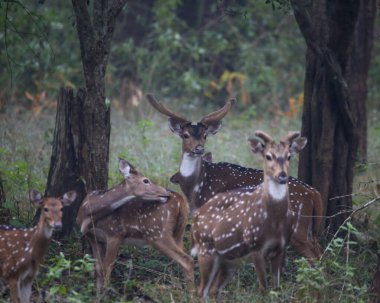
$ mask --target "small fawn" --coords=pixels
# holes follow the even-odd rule
[[[37,207],[41,209],[40,217],[36,226],[32,228],[14,228],[7,226],[0,226],[0,277],[6,280],[9,286],[11,301],[15,303],[26,303],[30,301],[33,279],[37,275],[40,264],[46,252],[52,236],[53,230],[62,228],[62,208],[71,204],[76,198],[76,192],[72,191],[65,193],[62,198],[47,197],[43,198],[41,193],[35,190],[31,190],[29,194],[30,201]]]
[[[193,259],[183,251],[183,236],[188,217],[189,209],[187,203],[181,195],[167,190],[160,186],[153,183],[134,168],[131,164],[124,160],[119,160],[119,170],[126,180],[108,191],[92,193],[85,198],[78,212],[77,223],[81,228],[82,233],[90,243],[96,263],[95,265],[97,290],[101,290],[108,281],[121,244],[130,244],[138,246],[149,245],[175,261],[181,266],[188,280],[193,280]]]
[[[260,139],[251,139],[250,144],[253,152],[262,156],[264,169],[264,181],[254,190],[237,190],[217,194],[194,213],[192,230],[193,244],[192,253],[198,255],[201,280],[197,293],[204,298],[209,294],[214,295],[218,292],[229,282],[237,268],[236,262],[242,259],[248,259],[254,263],[261,291],[266,289],[265,266],[267,260],[271,261],[273,287],[279,286],[281,268],[285,251],[285,247],[294,231],[298,228],[300,209],[297,214],[288,209],[289,200],[288,177],[289,161],[291,156],[303,149],[307,142],[306,138],[300,137],[298,132],[290,132],[279,144],[275,143],[271,137],[262,131],[258,131],[254,134]]]

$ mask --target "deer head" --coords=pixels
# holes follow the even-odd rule
[[[290,132],[281,140],[279,144],[275,143],[273,139],[269,135],[262,131],[256,131],[255,134],[257,138],[250,139],[249,141],[253,153],[259,154],[262,156],[264,165],[264,176],[266,176],[272,181],[279,184],[283,184],[287,183],[289,177],[288,173],[289,169],[289,161],[293,155],[300,152],[305,146],[307,142],[306,138],[300,136],[299,132]]]
[[[222,108],[203,117],[200,121],[195,124],[178,114],[170,110],[160,102],[150,93],[146,95],[149,103],[159,112],[169,117],[169,121],[170,129],[182,139],[182,151],[196,156],[204,154],[204,145],[208,135],[213,135],[217,133],[221,126],[221,120],[230,110],[233,105],[236,101],[235,99],[229,99]]]

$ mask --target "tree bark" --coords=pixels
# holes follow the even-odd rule
[[[78,193],[77,201],[64,211],[63,225],[64,227],[60,236],[66,236],[71,232],[80,203],[88,191],[107,188],[110,132],[110,109],[106,102],[105,91],[105,75],[116,18],[125,4],[127,0],[119,0],[109,1],[105,0],[93,1],[93,6],[90,10],[88,0],[71,0],[76,19],[76,25],[79,39],[86,89],[80,89],[75,99],[71,90],[62,89],[57,112],[57,119],[49,175],[45,195],[56,196],[62,195],[67,190],[75,189]]]
[[[62,196],[66,191],[75,190],[78,196],[75,202],[63,209],[63,226],[60,237],[70,234],[75,222],[75,217],[81,202],[86,194],[86,187],[83,181],[82,173],[84,162],[81,163],[82,143],[85,138],[81,124],[83,120],[84,106],[84,102],[86,94],[84,89],[80,89],[75,98],[72,89],[66,88],[61,88],[58,99],[56,119],[50,168],[48,178],[46,189],[45,196]]]
[[[367,163],[367,94],[368,90],[367,85],[367,81],[373,45],[375,17],[376,13],[376,0],[362,0],[360,3],[358,21],[356,25],[352,51],[350,55],[349,68],[349,75],[348,84],[350,88],[351,97],[357,106],[354,110],[357,112],[358,132],[358,146],[357,161],[363,163]]]
[[[327,219],[325,223],[330,232],[335,232],[347,216],[352,207],[352,201],[351,197],[353,181],[353,171],[357,153],[359,140],[358,113],[357,109],[363,101],[352,97],[349,85],[349,63],[360,58],[354,58],[353,45],[358,21],[359,1],[348,1],[340,0],[328,1],[324,0],[309,2],[293,0],[291,2],[296,20],[308,46],[306,55],[305,98],[302,120],[302,133],[310,140],[306,149],[300,156],[299,167],[299,178],[317,188],[320,192],[325,205],[325,212],[327,216],[335,215],[343,211],[343,214]]]

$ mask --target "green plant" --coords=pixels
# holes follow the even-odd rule
[[[93,272],[93,269],[95,260],[90,256],[86,254],[81,258],[73,261],[66,258],[61,251],[58,255],[54,256],[47,262],[49,265],[46,273],[42,279],[40,279],[40,287],[44,288],[48,288],[48,297],[49,301],[62,301],[64,297],[67,302],[84,302],[91,298],[94,290],[94,284],[91,279],[89,280],[84,277]],[[83,281],[83,283],[78,283],[78,281]]]

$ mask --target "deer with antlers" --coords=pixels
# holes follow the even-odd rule
[[[298,229],[298,219],[300,210],[296,213],[288,210],[289,200],[288,171],[290,158],[304,148],[307,141],[305,137],[300,137],[298,132],[290,132],[282,139],[280,143],[276,143],[269,135],[261,131],[255,133],[257,138],[251,139],[250,144],[253,152],[260,155],[263,159],[264,175],[263,183],[257,186],[256,190],[237,190],[217,194],[194,213],[192,230],[193,244],[193,251],[198,257],[201,279],[198,294],[204,298],[221,290],[230,280],[237,267],[237,261],[247,258],[254,262],[261,290],[265,290],[267,286],[265,275],[266,261],[269,260],[271,264],[273,287],[279,287],[280,274],[285,251],[285,247],[292,233]]]
[[[175,261],[181,266],[187,279],[193,281],[193,259],[183,251],[183,236],[188,216],[189,208],[187,203],[180,194],[173,192],[153,183],[125,160],[119,159],[119,170],[124,178],[123,182],[107,191],[90,193],[83,201],[77,216],[77,222],[83,234],[90,243],[96,262],[95,266],[97,289],[100,291],[109,278],[121,244],[127,244],[139,246],[149,245]]]
[[[15,228],[7,226],[0,226],[0,277],[6,280],[9,286],[11,301],[15,303],[25,303],[30,302],[33,281],[38,272],[39,267],[42,262],[52,237],[53,230],[62,228],[62,208],[71,204],[76,198],[76,192],[72,191],[68,192],[61,198],[47,197],[43,198],[41,193],[33,189],[29,193],[30,202],[42,210],[37,225],[31,228]]]
[[[203,117],[196,125],[182,116],[172,111],[159,101],[151,94],[147,94],[147,99],[156,110],[169,117],[169,128],[182,139],[182,157],[179,172],[172,176],[171,180],[180,185],[181,189],[187,198],[191,208],[196,209],[200,207],[216,194],[244,187],[252,188],[260,184],[263,180],[263,171],[223,162],[213,163],[203,158],[204,152],[204,147],[208,135],[216,134],[220,128],[222,118],[228,113],[235,102],[235,99],[231,99],[220,109]],[[319,259],[322,250],[317,239],[323,213],[323,203],[320,195],[317,190],[295,178],[289,177],[290,209],[296,212],[301,211],[301,216],[298,229],[291,239],[291,246],[301,255],[308,259],[311,265],[315,259]]]

